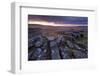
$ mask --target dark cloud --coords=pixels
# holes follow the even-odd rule
[[[70,24],[86,24],[87,26],[88,22],[88,17],[83,17],[69,16],[54,16],[40,15],[28,15],[28,19],[31,20],[31,19],[37,21],[42,21],[53,22],[57,23]]]

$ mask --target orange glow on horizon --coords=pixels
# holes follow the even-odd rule
[[[59,24],[52,22],[40,21],[28,21],[28,24],[36,24],[48,26],[81,26],[77,24],[60,24],[59,22]]]

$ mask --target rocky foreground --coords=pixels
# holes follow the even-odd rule
[[[47,60],[62,59],[73,59],[88,58],[88,50],[87,43],[88,45],[87,40],[87,31],[85,30],[86,31],[82,30],[78,30],[64,31],[60,30],[62,31],[54,31],[50,30],[48,31],[42,30],[38,28],[29,28],[28,31],[29,29],[28,35],[29,33],[28,38],[28,59],[29,61],[34,60]]]

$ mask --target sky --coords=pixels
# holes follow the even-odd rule
[[[48,25],[58,26],[65,25],[63,26],[71,25],[76,26],[74,25],[79,25],[82,26],[80,25],[87,26],[88,24],[88,17],[83,17],[69,16],[54,16],[40,15],[28,15],[28,24],[35,24]]]

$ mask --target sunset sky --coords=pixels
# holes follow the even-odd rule
[[[28,24],[35,24],[44,25],[57,26],[87,26],[88,24],[88,17],[81,17],[67,16],[53,16],[39,15],[28,15]]]

